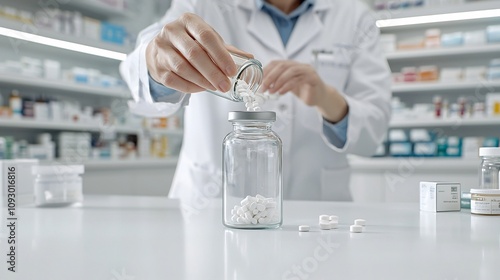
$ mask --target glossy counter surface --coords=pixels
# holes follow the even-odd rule
[[[86,196],[82,207],[62,208],[18,208],[16,273],[7,271],[6,255],[7,235],[6,218],[3,210],[1,235],[2,257],[0,279],[100,280],[215,279],[444,279],[500,279],[500,217],[472,216],[469,211],[442,213],[420,212],[417,204],[370,204],[288,201],[284,205],[284,226],[277,230],[237,230],[223,228],[221,221],[221,209],[218,202],[193,208],[180,208],[176,201],[164,198],[104,196]],[[341,219],[338,230],[320,231],[317,224],[319,214],[337,215]],[[349,227],[356,218],[367,219],[364,233],[349,233]],[[298,225],[311,224],[311,232],[298,233]]]

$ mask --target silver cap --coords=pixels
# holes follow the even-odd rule
[[[276,113],[271,111],[232,111],[234,112],[229,112],[228,117],[228,121],[276,121]]]

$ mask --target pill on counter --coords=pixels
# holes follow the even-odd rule
[[[299,231],[302,232],[309,232],[310,230],[310,226],[306,225],[300,225],[299,227]]]
[[[320,223],[322,221],[330,221],[329,215],[320,215],[319,218]]]
[[[324,222],[320,222],[319,225],[320,229],[324,230],[328,230],[332,229],[329,221],[322,221]]]
[[[364,226],[366,225],[366,220],[362,219],[358,219],[354,220],[354,223],[355,225]]]
[[[338,227],[338,222],[332,221],[329,222],[330,228],[331,229],[337,229]]]
[[[360,225],[351,225],[350,228],[350,232],[355,233],[361,233],[363,231],[363,227]]]
[[[333,221],[338,222],[339,221],[339,217],[334,215],[330,215],[332,216],[329,216],[330,221]]]

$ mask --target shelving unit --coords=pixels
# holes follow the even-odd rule
[[[434,93],[442,91],[458,91],[462,92],[467,91],[471,92],[476,89],[485,88],[500,88],[500,81],[483,81],[471,82],[464,81],[460,82],[421,82],[407,83],[393,84],[392,89],[393,94],[408,93],[420,93],[429,92]]]
[[[481,118],[473,119],[475,118],[467,119],[425,119],[405,120],[401,120],[395,119],[391,120],[390,125],[391,128],[420,128],[443,127],[456,127],[479,126],[496,126],[500,125],[500,118]]]
[[[406,159],[408,158],[366,158],[354,156],[349,156],[349,161],[354,170],[368,170],[372,171],[383,170],[396,170],[401,166],[403,161],[406,161],[413,165],[421,170],[434,171],[438,170],[455,172],[460,171],[468,171],[477,169],[480,163],[479,159],[446,158],[439,158],[425,157]]]
[[[86,169],[109,169],[132,168],[138,168],[161,167],[175,167],[178,159],[177,157],[168,157],[159,159],[157,158],[130,160],[131,159],[122,159],[116,160],[112,159],[106,160],[90,160],[82,162]],[[47,165],[64,163],[64,159],[60,161],[56,160],[54,161],[43,161],[42,163]]]
[[[387,60],[390,61],[404,60],[406,61],[424,58],[449,57],[466,55],[483,54],[496,54],[500,53],[500,44],[487,44],[489,45],[471,46],[466,46],[460,47],[421,49],[414,50],[396,51],[391,53],[387,53],[386,56]]]
[[[68,42],[84,45],[92,47],[111,51],[121,53],[124,55],[128,53],[132,50],[131,48],[101,41],[98,41],[83,37],[79,37],[62,34],[49,30],[48,30],[24,23],[5,19],[0,17],[0,27],[19,31],[26,32],[33,35],[40,36],[63,41]]]
[[[127,88],[109,88],[93,86],[57,80],[51,80],[35,77],[29,77],[4,73],[0,73],[0,84],[10,85],[33,89],[43,89],[54,90],[60,92],[64,92],[68,94],[85,94],[118,98],[130,98],[130,94]]]
[[[133,13],[124,9],[118,9],[102,1],[96,0],[84,0],[86,1],[78,0],[73,0],[61,4],[71,7],[76,8],[80,10],[105,17],[110,16],[131,18],[133,15]]]

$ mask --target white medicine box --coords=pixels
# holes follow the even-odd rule
[[[423,211],[439,212],[452,211],[460,211],[460,199],[461,187],[460,183],[448,182],[420,182],[420,210]]]

